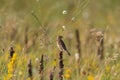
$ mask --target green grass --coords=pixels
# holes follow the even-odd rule
[[[91,77],[95,79],[93,80],[119,80],[120,72],[120,54],[119,56],[120,50],[120,42],[119,44],[120,38],[119,39],[120,29],[120,20],[119,16],[120,16],[119,12],[120,10],[119,6],[120,2],[119,0],[72,0],[74,1],[66,0],[11,0],[13,1],[5,0],[0,0],[0,50],[1,48],[0,57],[0,80],[4,80],[4,78],[6,78],[8,74],[8,70],[7,66],[10,60],[9,59],[9,47],[14,45],[15,51],[17,54],[15,71],[14,78],[16,80],[24,80],[28,79],[27,64],[30,58],[32,60],[33,72],[33,76],[34,80],[39,80],[39,61],[42,54],[46,55],[45,56],[45,61],[44,65],[45,67],[44,76],[45,80],[48,80],[50,71],[51,71],[53,67],[54,59],[56,59],[57,65],[57,67],[54,73],[54,80],[58,80],[59,66],[59,54],[58,56],[59,50],[56,44],[56,39],[58,35],[62,35],[65,42],[72,55],[70,57],[66,54],[64,53],[64,65],[65,72],[68,68],[71,72],[70,75],[70,79],[66,79],[66,78],[63,80],[91,80],[93,79],[87,79]],[[105,48],[104,55],[105,56],[103,60],[100,60],[97,56],[97,45],[95,39],[90,38],[89,42],[87,38],[90,35],[89,31],[91,28],[95,28],[98,30],[104,30],[106,29],[104,41]],[[82,52],[82,56],[80,59],[80,63],[78,67],[75,66],[77,66],[77,62],[75,60],[75,53],[77,52],[76,45],[75,29],[79,29],[80,33],[81,46]],[[26,34],[28,38],[28,41],[27,45],[28,49],[26,50],[25,38]],[[67,10],[67,14],[63,14],[63,10]],[[78,73],[78,68],[80,68],[80,73]],[[71,20],[74,16],[75,18],[73,21]],[[65,26],[65,29],[62,28],[62,26]],[[3,49],[6,51],[2,52],[2,50]],[[63,74],[66,75],[66,73]]]

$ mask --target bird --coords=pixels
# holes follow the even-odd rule
[[[71,55],[69,51],[67,49],[65,44],[63,40],[62,41],[63,36],[59,35],[57,38],[57,45],[59,49],[62,53],[64,51],[70,56]]]

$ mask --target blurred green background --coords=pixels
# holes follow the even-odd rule
[[[24,27],[28,25],[30,29],[34,27],[35,28],[39,28],[41,23],[42,26],[43,24],[45,28],[47,27],[51,32],[52,30],[51,34],[55,29],[55,31],[57,30],[58,31],[62,25],[66,25],[70,22],[69,26],[65,26],[70,30],[72,28],[77,28],[77,27],[82,30],[86,28],[84,27],[90,27],[88,26],[92,25],[95,27],[97,27],[102,28],[107,26],[108,25],[110,26],[113,31],[111,32],[115,32],[114,31],[119,33],[119,25],[120,21],[119,19],[120,13],[119,15],[120,9],[120,1],[118,0],[70,0],[72,1],[68,0],[31,0],[0,0],[0,26],[2,27],[6,27],[7,23],[12,24],[7,26],[8,27],[14,27],[18,29],[22,27],[24,28]],[[74,22],[71,22],[70,21],[72,17],[76,17],[77,19],[76,18]],[[62,14],[63,9],[67,11],[67,14],[65,15]],[[36,16],[39,21],[36,20],[35,16]],[[57,28],[59,29],[56,29]]]
[[[93,58],[94,56],[95,55],[91,53],[96,53],[96,44],[94,41],[89,46],[89,42],[87,42],[88,37],[90,33],[89,34],[90,29],[95,28],[99,30],[104,31],[105,29],[105,57],[108,58],[116,52],[120,51],[120,18],[120,0],[0,0],[0,50],[1,48],[0,57],[0,65],[1,72],[0,70],[0,75],[7,75],[8,54],[2,54],[5,53],[9,53],[9,48],[12,44],[16,49],[17,46],[18,60],[18,64],[16,70],[16,75],[21,71],[23,74],[21,78],[21,76],[17,76],[21,79],[25,80],[27,75],[26,68],[28,58],[31,58],[33,61],[35,78],[37,75],[37,80],[39,80],[36,67],[35,59],[40,57],[41,54],[45,54],[48,58],[48,62],[45,68],[47,68],[46,72],[48,73],[50,68],[51,68],[51,64],[54,58],[56,59],[57,54],[59,50],[56,46],[56,38],[59,34],[64,36],[64,40],[68,48],[72,54],[73,55],[77,52],[76,47],[76,42],[75,31],[77,28],[80,32],[80,35],[82,52],[82,56],[88,56],[82,60],[80,65],[81,69],[85,68],[86,71],[89,67],[88,64],[92,64],[94,62],[99,65],[97,70],[89,71],[87,71],[94,75],[95,75],[95,77],[99,75],[103,75],[104,79],[100,79],[103,80],[109,80],[108,77],[112,79],[111,80],[115,80],[119,79],[119,73],[120,75],[119,66],[120,58],[117,63],[111,62],[109,63],[104,65],[104,69],[111,67],[111,66],[116,68],[113,69],[115,70],[117,75],[111,76],[113,72],[109,72],[107,75],[104,71],[102,72],[103,68],[99,62],[99,60],[97,63],[97,58]],[[73,56],[70,58],[65,56],[65,66],[70,67],[74,74],[71,75],[73,80],[75,79],[73,78],[79,79],[77,78],[82,79],[82,80],[87,77],[87,75],[85,75],[86,77],[82,77],[82,75],[77,77],[76,76],[76,69],[75,67],[76,63],[70,63],[75,60]],[[0,80],[4,80],[2,79],[6,76],[0,76]],[[28,55],[21,53],[29,53]],[[23,62],[20,61],[23,59]],[[103,62],[107,62],[106,60]],[[23,51],[26,50],[26,52]],[[108,75],[107,79],[106,77]],[[47,58],[46,61],[47,62]]]
[[[37,38],[35,42],[39,44],[40,45],[40,41],[43,36],[45,38],[47,35],[47,39],[46,40],[42,40],[42,43],[41,44],[54,44],[54,42],[56,38],[57,35],[63,35],[66,37],[73,35],[74,38],[74,31],[76,28],[80,30],[81,34],[81,38],[83,41],[84,43],[85,38],[84,34],[86,34],[86,31],[91,28],[97,28],[103,30],[105,30],[107,26],[109,28],[107,32],[111,38],[115,37],[119,36],[120,32],[120,17],[119,19],[120,13],[120,1],[118,0],[70,0],[72,1],[68,0],[0,0],[0,41],[2,42],[0,45],[2,47],[4,47],[11,43],[13,40],[15,43],[19,43],[23,45],[24,45],[25,41],[25,34],[27,34],[29,39],[34,38],[32,37],[37,36]],[[64,32],[63,30],[63,26],[65,26],[66,30]],[[67,12],[67,14],[63,14],[63,10]],[[113,39],[116,40],[115,38]],[[38,39],[38,43],[37,41]]]
[[[96,28],[103,31],[106,30],[106,34],[105,41],[106,45],[108,43],[110,44],[119,41],[120,27],[120,17],[119,19],[120,13],[120,1],[118,0],[68,0],[0,0],[0,40],[1,42],[0,47],[2,48],[6,48],[8,47],[12,44],[19,44],[23,47],[27,45],[29,45],[28,46],[30,50],[40,48],[44,51],[44,49],[46,50],[50,50],[55,49],[56,51],[56,37],[59,35],[63,35],[64,39],[71,50],[74,54],[75,40],[75,29],[79,29],[82,43],[82,46],[85,46],[86,40],[86,36],[90,33],[88,33],[90,29],[95,28]]]

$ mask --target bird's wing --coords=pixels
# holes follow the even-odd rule
[[[67,49],[65,43],[64,44],[63,40],[59,41],[61,42],[61,45],[63,49],[67,51]]]

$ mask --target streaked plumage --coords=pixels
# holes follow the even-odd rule
[[[71,55],[69,51],[68,51],[64,42],[62,39],[62,36],[58,36],[57,39],[57,45],[60,50],[60,51],[64,51],[68,53],[68,55]]]

